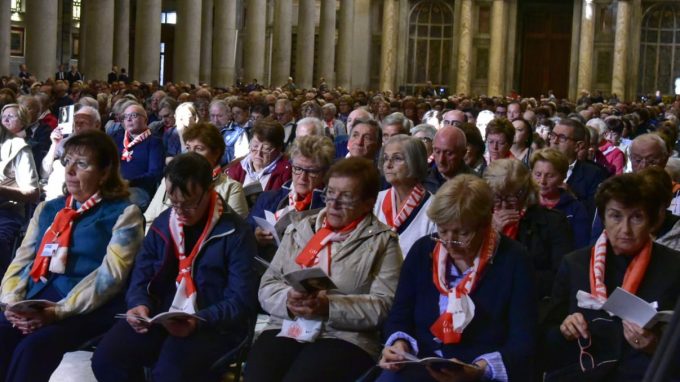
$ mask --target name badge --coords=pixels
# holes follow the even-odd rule
[[[44,246],[41,256],[46,257],[51,257],[55,255],[58,249],[59,245],[56,243],[49,243]]]

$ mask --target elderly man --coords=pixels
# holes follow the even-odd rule
[[[212,102],[209,109],[211,122],[219,128],[226,145],[225,152],[220,162],[220,165],[225,165],[237,158],[247,155],[249,151],[249,143],[248,132],[252,127],[249,112],[248,104],[243,101],[235,101],[230,111],[224,101],[218,100]]]
[[[337,117],[337,108],[332,102],[328,102],[322,106],[322,111],[324,122],[330,133],[333,138],[340,136],[347,135],[347,130],[346,130],[344,122]]]
[[[595,208],[594,198],[599,184],[607,178],[606,170],[589,161],[577,159],[577,153],[588,145],[586,129],[584,125],[578,121],[564,118],[560,120],[555,126],[548,136],[551,148],[555,148],[565,154],[570,164],[567,174],[566,182],[571,190],[579,200],[583,202],[587,209],[591,218],[594,216]]]
[[[427,177],[423,183],[426,189],[433,194],[448,180],[460,174],[475,174],[465,163],[464,159],[467,148],[467,141],[464,133],[460,128],[453,126],[446,126],[438,130],[433,141],[433,153],[435,165],[430,167]]]
[[[140,104],[134,103],[124,109],[123,118],[124,130],[117,130],[112,137],[121,155],[121,173],[124,179],[128,180],[131,194],[130,200],[144,211],[149,203],[156,190],[158,184],[161,179],[164,165],[164,150],[162,140],[152,134],[147,125],[147,113]]]
[[[313,117],[308,117],[302,119],[297,122],[296,135],[296,139],[300,137],[310,135],[314,135],[325,136],[326,128],[324,125],[324,122],[317,118]]]
[[[347,152],[346,157],[361,157],[375,161],[377,154],[382,146],[382,135],[379,123],[372,119],[364,118],[354,119],[354,121],[350,131],[347,143]]]
[[[48,152],[50,145],[50,135],[52,131],[51,127],[45,123],[41,123],[39,119],[41,112],[41,108],[40,104],[34,96],[23,95],[18,100],[20,105],[24,106],[29,112],[29,123],[25,130],[26,134],[26,140],[30,147],[36,164],[40,163]]]
[[[373,119],[372,115],[365,107],[360,107],[350,112],[347,118],[347,123],[346,125],[349,133],[351,134],[351,130],[355,120],[360,119]],[[348,156],[348,146],[349,136],[344,136],[342,137],[336,137],[335,141],[336,157],[337,159],[344,158]]]
[[[290,100],[286,99],[280,99],[276,101],[274,109],[274,115],[276,119],[284,128],[285,137],[284,138],[284,148],[294,140],[296,131],[296,123],[294,117],[294,113],[292,104]]]
[[[403,114],[399,112],[395,112],[386,116],[382,122],[382,133],[383,143],[385,143],[393,136],[401,134],[409,135],[412,125],[411,121],[407,118]]]
[[[49,150],[40,164],[41,178],[47,179],[47,184],[44,189],[46,197],[48,201],[63,195],[63,187],[65,179],[65,170],[60,161],[63,154],[63,146],[69,136],[63,136],[61,128],[57,127],[50,135],[51,144]],[[83,106],[74,114],[73,121],[73,136],[87,130],[101,130],[101,120],[99,112],[95,108],[88,106]]]
[[[159,114],[160,108],[160,101],[168,95],[162,90],[160,90],[153,93],[150,99],[148,112],[149,117],[148,124],[150,124],[156,121],[160,120]]]
[[[445,113],[444,113],[442,117],[441,126],[445,127],[448,126],[453,126],[460,127],[463,123],[467,122],[467,115],[463,111],[459,110],[451,110]]]

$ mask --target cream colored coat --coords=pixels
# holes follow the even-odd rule
[[[402,263],[402,257],[397,235],[387,226],[379,221],[374,215],[370,213],[344,241],[331,243],[330,277],[339,289],[328,292],[329,308],[329,316],[323,323],[321,338],[335,338],[347,341],[358,346],[376,358],[381,348],[379,331],[390,310],[396,289]],[[286,303],[288,291],[292,288],[283,281],[282,275],[300,269],[295,259],[317,230],[321,227],[326,210],[322,210],[318,215],[309,216],[288,228],[269,268],[263,276],[259,292],[259,300],[264,310],[272,316],[265,330],[280,329],[284,319],[289,319]],[[325,249],[318,265],[328,273],[329,266]]]

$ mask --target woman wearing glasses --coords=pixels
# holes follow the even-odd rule
[[[0,141],[0,275],[2,275],[14,255],[12,251],[13,244],[22,226],[30,216],[26,216],[26,204],[38,202],[39,193],[38,174],[31,149],[25,139],[25,129],[29,121],[29,113],[26,108],[17,104],[8,104],[3,107],[1,112]]]
[[[548,209],[540,205],[536,187],[529,169],[520,162],[514,159],[500,159],[491,163],[484,174],[484,178],[490,186],[494,194],[493,217],[494,228],[501,232],[506,236],[519,242],[525,247],[533,263],[536,274],[536,287],[540,300],[550,295],[554,277],[563,256],[573,250],[574,246],[572,230],[564,214],[560,211]]]
[[[513,143],[515,134],[515,129],[511,122],[503,118],[491,120],[486,127],[486,142],[487,152],[486,159],[488,164],[492,163],[495,160],[514,157],[510,149]]]
[[[226,171],[229,177],[241,183],[246,188],[251,188],[259,182],[260,187],[253,187],[260,192],[263,191],[278,190],[291,179],[291,166],[289,161],[282,151],[284,146],[284,130],[282,125],[278,122],[270,120],[263,120],[256,122],[252,130],[253,136],[250,142],[250,152],[242,159],[233,161],[228,167]],[[250,191],[245,194],[251,195]]]
[[[204,157],[209,161],[213,168],[213,180],[215,190],[223,199],[238,215],[245,217],[248,213],[248,208],[243,189],[240,183],[233,180],[223,173],[221,168],[218,163],[225,150],[225,143],[216,127],[209,123],[201,123],[188,127],[183,134],[183,141],[186,142],[186,152],[196,152]],[[165,182],[161,182],[149,206],[144,214],[147,229],[151,226],[153,222],[162,212],[168,208],[167,201],[167,190],[165,186]]]
[[[414,242],[422,237],[435,232],[435,225],[427,216],[426,212],[432,200],[431,195],[425,188],[422,183],[427,175],[427,156],[423,143],[417,138],[404,135],[395,135],[382,147],[379,162],[379,166],[384,177],[391,187],[379,193],[374,212],[378,219],[392,228],[399,236],[400,247],[404,256],[408,254]]]
[[[326,193],[326,208],[317,214],[307,217],[289,227],[269,268],[262,278],[259,294],[259,300],[263,309],[270,314],[269,324],[258,338],[249,354],[245,381],[346,381],[355,380],[373,365],[380,349],[379,331],[392,303],[402,260],[397,237],[387,226],[379,222],[372,211],[380,186],[380,177],[372,161],[361,158],[348,158],[338,162],[329,169]],[[283,275],[306,268],[319,268],[331,278],[337,289],[302,292],[294,290],[286,281]]]
[[[546,350],[551,353],[550,369],[559,370],[558,374],[571,376],[571,380],[583,380],[583,374],[599,375],[603,381],[641,381],[661,339],[663,324],[645,328],[640,325],[609,314],[600,309],[618,286],[649,303],[655,303],[658,311],[673,309],[680,294],[680,253],[653,242],[652,231],[660,224],[667,199],[660,195],[669,191],[659,189],[658,182],[646,181],[648,169],[639,173],[625,174],[611,178],[601,184],[596,195],[598,213],[604,222],[605,229],[593,246],[573,252],[564,258],[556,278],[552,296],[551,308],[547,320]]]
[[[384,370],[377,381],[466,381],[471,380],[526,381],[531,379],[537,320],[537,312],[533,281],[526,253],[522,246],[502,235],[493,225],[492,211],[494,203],[493,192],[484,181],[473,175],[459,175],[442,186],[434,197],[427,213],[437,226],[437,232],[430,237],[424,237],[415,243],[402,268],[394,304],[383,330],[386,338],[380,365]],[[436,370],[418,365],[405,366],[398,363],[406,359],[405,352],[420,358],[431,357],[453,358],[477,366],[454,371]]]
[[[143,238],[143,218],[140,210],[128,200],[128,189],[120,174],[118,154],[114,142],[101,131],[89,130],[73,136],[65,142],[62,162],[65,168],[65,195],[39,205],[36,209],[24,239],[2,281],[0,301],[10,305],[0,320],[0,379],[7,381],[47,381],[60,362],[64,353],[75,350],[86,341],[105,332],[115,322],[114,315],[124,309],[123,291]],[[51,300],[54,304],[23,311],[13,309],[11,305],[26,299]]]

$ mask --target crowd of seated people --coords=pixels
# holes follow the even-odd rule
[[[45,80],[1,78],[0,175],[0,299],[6,312],[0,319],[0,376],[9,381],[47,381],[63,356],[94,337],[100,337],[91,365],[98,380],[220,380],[212,364],[247,340],[245,381],[348,381],[575,380],[636,381],[643,377],[664,334],[664,323],[649,328],[608,314],[600,309],[617,286],[663,309],[672,309],[680,294],[680,172],[672,170],[679,151],[680,99],[639,103],[581,97],[576,103],[551,97],[530,98],[418,95],[336,89],[324,84],[317,89],[267,88],[246,85],[220,88],[200,84]],[[298,283],[290,273],[316,267],[332,281],[332,286]],[[412,356],[454,358],[466,366],[452,367],[403,363]],[[61,107],[74,104],[72,130],[56,122]],[[146,320],[168,311],[184,314],[179,318],[150,323]],[[252,342],[256,314],[268,320]],[[24,300],[46,300],[22,309]]]

